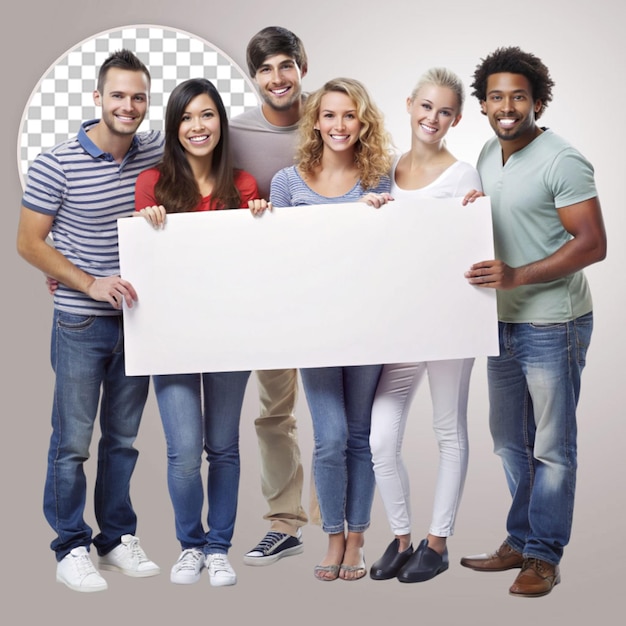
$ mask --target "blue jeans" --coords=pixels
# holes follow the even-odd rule
[[[369,440],[372,405],[382,366],[378,365],[317,368],[306,368],[301,370],[303,386],[312,418],[314,435],[313,472],[322,521],[322,529],[329,534],[345,532],[346,525],[350,532],[363,532],[369,527],[375,484]]]
[[[122,316],[89,316],[72,314],[55,310],[51,338],[51,362],[56,376],[52,417],[52,429],[44,494],[44,515],[58,536],[50,543],[59,561],[75,547],[91,545],[92,530],[83,518],[86,501],[86,481],[83,465],[88,457],[95,422],[99,407],[101,436],[99,441],[94,500],[95,514],[100,531],[92,541],[100,554],[106,554],[119,544],[121,535],[136,532],[136,516],[131,503],[129,488],[138,453],[133,446],[138,430],[149,387],[149,377],[126,377],[124,369]]]
[[[593,317],[590,313],[569,322],[548,324],[499,323],[500,356],[488,358],[488,376],[490,407],[490,426],[495,451],[501,458],[512,500],[507,520],[507,543],[526,557],[534,557],[558,565],[570,537],[573,514],[577,461],[577,434],[576,409],[579,397],[581,376],[592,331]]]
[[[235,526],[240,469],[239,450],[239,421],[246,387],[250,371],[238,372],[168,375],[154,376],[153,381],[167,444],[168,467],[167,471],[168,487],[175,515],[176,535],[183,549],[198,548],[207,553],[228,553]],[[209,463],[207,488],[208,514],[207,518],[208,532],[204,530],[202,519],[204,496],[201,467],[203,449]]]

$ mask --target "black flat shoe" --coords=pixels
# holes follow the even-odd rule
[[[448,569],[449,565],[447,547],[440,556],[436,551],[428,547],[428,541],[425,539],[420,542],[418,547],[397,575],[398,581],[408,583],[419,582],[423,582],[431,579]]]
[[[413,554],[413,548],[411,544],[404,552],[398,552],[398,540],[394,539],[389,545],[382,556],[373,564],[370,570],[370,577],[375,580],[386,580],[396,577],[403,566]]]

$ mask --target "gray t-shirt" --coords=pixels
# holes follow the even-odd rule
[[[233,118],[229,123],[232,153],[235,167],[248,171],[257,181],[260,197],[269,200],[271,178],[281,169],[293,164],[298,138],[298,124],[283,127],[271,125],[265,118],[260,106]]]

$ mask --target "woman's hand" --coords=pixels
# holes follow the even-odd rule
[[[48,292],[50,295],[54,295],[54,294],[58,288],[59,284],[59,282],[55,279],[50,276],[46,276],[46,285]]]
[[[166,218],[166,209],[161,205],[155,206],[146,207],[135,214],[143,217],[156,229],[160,229],[164,227]]]
[[[393,200],[391,194],[385,192],[383,193],[375,193],[371,192],[366,194],[359,199],[359,202],[363,202],[375,208],[381,208],[385,204]]]
[[[248,201],[248,207],[254,216],[259,216],[263,214],[267,210],[271,212],[273,208],[272,204],[264,199],[256,199]]]
[[[474,202],[474,200],[480,197],[484,197],[485,195],[481,190],[472,189],[465,195],[462,201],[462,205],[466,205],[469,203]]]

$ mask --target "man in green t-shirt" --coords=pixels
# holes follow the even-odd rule
[[[560,582],[559,563],[571,532],[577,462],[576,433],[576,408],[580,391],[580,379],[592,330],[592,301],[583,268],[606,257],[606,236],[591,164],[576,150],[549,129],[538,126],[537,121],[552,98],[553,83],[548,70],[540,59],[515,47],[497,49],[477,66],[471,88],[496,135],[482,149],[477,165],[485,194],[491,197],[496,259],[475,263],[465,276],[476,287],[497,289],[500,345],[500,356],[488,358],[490,426],[495,452],[501,457],[512,500],[507,519],[507,536],[497,552],[461,558],[461,564],[477,571],[499,571],[522,568],[508,592],[515,596],[534,597],[547,594]]]

